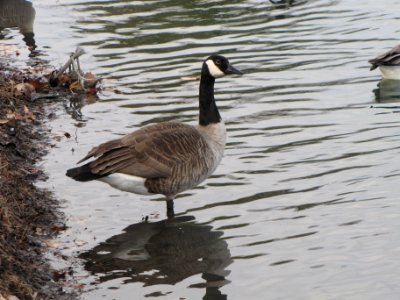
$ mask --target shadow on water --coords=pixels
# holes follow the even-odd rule
[[[196,224],[194,216],[181,216],[171,220],[164,220],[152,223],[144,222],[131,225],[124,229],[123,233],[113,236],[87,252],[82,253],[80,257],[86,260],[84,269],[99,276],[99,281],[103,282],[119,278],[124,278],[124,283],[141,282],[146,286],[165,284],[173,285],[193,275],[200,274],[206,282],[189,286],[195,288],[205,288],[205,294],[203,299],[228,299],[218,290],[228,282],[225,278],[230,272],[225,268],[233,262],[226,241],[221,238],[224,232],[213,230],[212,226]]]
[[[23,39],[28,47],[30,47],[31,51],[35,49],[36,45],[34,37],[33,26],[36,12],[31,2],[24,0],[2,0],[0,3],[0,39],[6,38],[3,30],[6,28],[11,28],[15,27],[19,28],[20,32],[24,37]]]

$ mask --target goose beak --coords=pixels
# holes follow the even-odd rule
[[[237,69],[235,68],[230,64],[229,64],[227,69],[226,69],[224,73],[227,74],[233,74],[242,75],[243,73]]]

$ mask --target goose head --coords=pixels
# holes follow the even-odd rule
[[[228,59],[223,56],[219,55],[212,55],[206,59],[203,66],[203,71],[205,71],[209,75],[215,78],[223,77],[223,76],[231,74],[236,74],[241,75],[242,73],[231,65],[228,60]]]

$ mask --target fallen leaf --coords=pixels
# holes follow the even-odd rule
[[[11,225],[10,224],[8,216],[7,211],[1,208],[0,209],[0,220],[3,224],[7,225]]]
[[[86,286],[83,284],[71,284],[69,287],[76,289],[82,289]]]
[[[87,95],[88,94],[93,94],[93,95],[97,94],[98,89],[97,87],[97,83],[100,82],[101,78],[97,78],[96,76],[89,72],[87,72],[84,76],[84,87]]]
[[[53,240],[44,240],[43,242],[45,245],[46,246],[50,248],[57,248],[59,247],[59,243]]]
[[[65,280],[66,278],[66,272],[62,271],[63,272],[55,271],[53,273],[53,279],[56,283],[57,282],[60,280]]]
[[[12,120],[22,120],[24,119],[22,115],[16,112],[13,112],[9,111],[8,113],[7,111],[6,117],[7,119]]]
[[[15,85],[13,89],[13,93],[14,97],[21,97],[21,96],[29,98],[31,97],[31,95],[35,90],[34,86],[28,83],[20,83],[16,85]]]
[[[97,90],[96,87],[90,87],[85,89],[87,95],[95,95],[97,94]]]
[[[44,84],[39,81],[41,80],[37,79],[30,79],[25,82],[33,86],[36,92],[37,91],[42,90],[44,86]]]
[[[29,119],[33,121],[36,119],[35,115],[31,112],[27,106],[24,106],[25,119]]]
[[[71,83],[69,87],[69,89],[73,92],[83,92],[84,90],[79,81],[74,81],[76,82]]]
[[[86,286],[84,284],[72,283],[73,282],[64,281],[60,283],[62,284],[62,286],[69,288],[78,289],[82,289]]]
[[[16,296],[12,295],[7,295],[7,297],[5,297],[0,294],[0,300],[19,300],[21,299]]]
[[[71,77],[65,74],[63,74],[58,77],[59,84],[63,86],[67,86],[71,85],[72,81]]]
[[[88,243],[87,241],[81,240],[75,240],[74,243],[78,246],[82,246]]]
[[[55,233],[57,233],[62,232],[60,231],[66,232],[67,228],[68,227],[64,224],[62,225],[56,225],[52,226],[50,230]]]
[[[84,76],[85,82],[84,84],[86,89],[87,88],[95,87],[98,81],[98,80],[95,76],[95,75],[90,72],[86,72]]]

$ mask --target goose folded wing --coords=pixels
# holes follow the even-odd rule
[[[368,63],[372,64],[371,69],[372,70],[376,68],[380,65],[398,65],[400,62],[400,44],[392,49],[385,53],[380,55],[377,57],[368,61],[370,62]]]
[[[112,174],[116,172],[146,178],[152,178],[167,177],[171,175],[174,168],[178,165],[197,155],[201,136],[192,126],[187,125],[183,126],[174,126],[171,128],[144,128],[139,130],[120,139],[114,140],[100,145],[92,149],[82,161],[94,157],[98,158],[90,163],[90,168],[92,173],[102,175]]]

